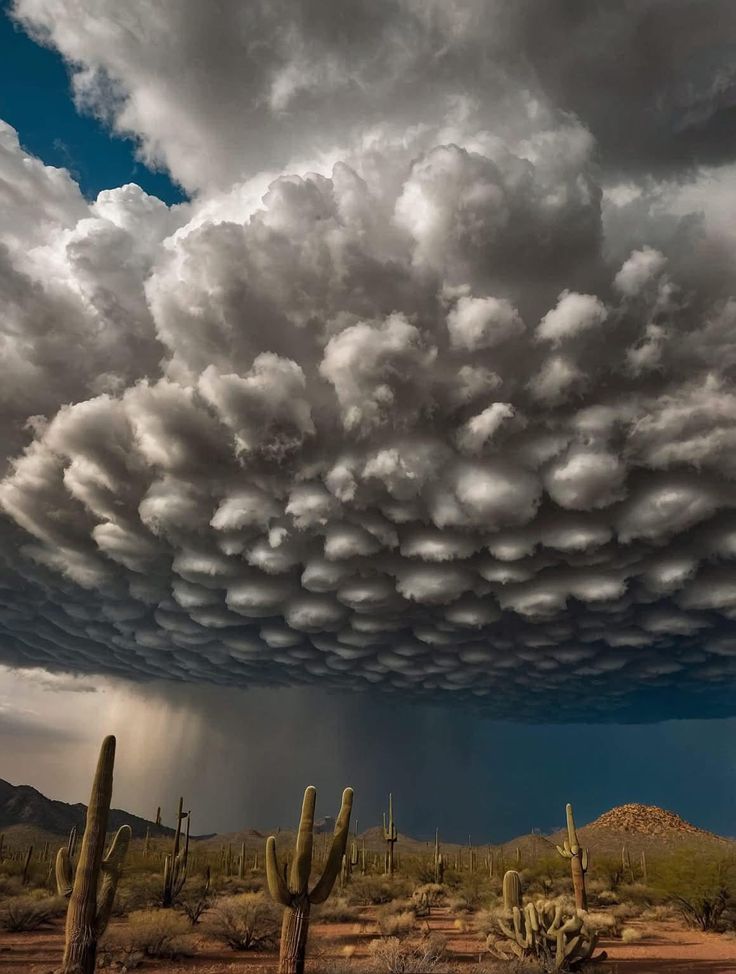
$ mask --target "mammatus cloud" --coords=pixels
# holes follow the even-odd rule
[[[2,315],[0,374],[3,455],[0,655],[5,662],[66,670],[248,686],[305,684],[463,702],[495,715],[524,719],[631,718],[657,699],[657,714],[705,711],[734,685],[736,582],[734,323],[732,244],[698,218],[677,213],[679,189],[651,181],[652,157],[642,148],[642,180],[626,185],[587,127],[554,102],[526,92],[499,105],[496,128],[483,127],[477,109],[454,109],[403,130],[397,117],[348,137],[338,160],[329,127],[319,132],[322,164],[277,175],[258,198],[262,175],[243,182],[238,153],[208,130],[207,85],[191,105],[191,128],[159,126],[160,155],[185,184],[204,192],[171,210],[133,185],[110,190],[89,205],[67,174],[25,156],[9,126],[0,130],[1,193],[11,204],[0,219]],[[112,32],[121,42],[96,49],[105,3],[71,32],[56,4],[21,0],[15,7],[76,62],[79,97],[114,96],[116,125],[134,128],[150,153],[152,129],[143,110],[171,101],[170,120],[182,109],[168,88],[176,74],[146,72],[147,45],[130,25]],[[276,118],[302,97],[360,99],[366,72],[386,68],[369,57],[371,19],[359,43],[347,95],[343,61],[325,59],[317,76],[294,67],[318,61],[301,30],[334,29],[314,15],[286,34],[289,56],[253,50],[247,65],[265,98],[264,144],[280,152]],[[444,91],[456,97],[462,58],[477,19],[469,2],[465,20],[438,14],[431,31],[449,32]],[[192,137],[212,152],[212,182],[181,140]],[[425,25],[426,10],[407,3],[389,6]]]

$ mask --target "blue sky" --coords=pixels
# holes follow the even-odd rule
[[[17,129],[24,148],[47,164],[68,169],[87,198],[94,199],[99,191],[132,182],[168,203],[180,202],[186,195],[165,173],[152,171],[136,159],[134,140],[115,137],[99,119],[77,111],[70,88],[68,73],[62,57],[55,51],[37,44],[8,17],[8,3],[3,2],[0,20],[0,117]]]

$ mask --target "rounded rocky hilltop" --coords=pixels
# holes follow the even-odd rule
[[[628,803],[609,810],[586,827],[592,830],[603,830],[632,833],[650,836],[671,836],[675,833],[691,835],[708,836],[712,834],[689,823],[673,812],[658,807],[636,803]]]

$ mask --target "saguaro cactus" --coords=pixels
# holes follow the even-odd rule
[[[131,835],[130,826],[123,826],[118,830],[107,856],[103,859],[105,841],[112,789],[115,748],[115,738],[109,735],[103,742],[93,783],[80,852],[67,912],[65,948],[61,974],[93,974],[96,962],[97,942],[108,923],[116,888]]]
[[[389,794],[388,823],[386,817],[386,813],[383,814],[383,837],[387,844],[386,862],[385,871],[389,876],[393,876],[394,870],[394,847],[398,837],[393,815],[393,811],[392,794]]]
[[[182,891],[186,878],[188,859],[191,812],[183,812],[183,798],[180,798],[178,807],[177,824],[173,842],[172,853],[166,855],[164,862],[164,868],[162,906],[169,909]],[[186,830],[183,847],[181,847],[182,832],[181,825],[186,818]]]
[[[557,846],[557,851],[562,857],[570,860],[572,880],[573,884],[576,908],[582,910],[587,910],[587,898],[585,884],[585,873],[588,867],[588,850],[579,846],[573,814],[573,806],[568,802],[566,809],[568,839],[564,841],[563,847]]]
[[[439,830],[436,828],[435,835],[434,858],[434,881],[438,884],[442,884],[444,880],[444,862],[442,853],[440,849],[439,838]]]
[[[353,797],[352,788],[346,788],[343,793],[341,808],[335,824],[333,840],[321,876],[310,892],[309,885],[312,861],[314,814],[317,789],[310,785],[305,791],[289,881],[277,861],[275,836],[268,837],[266,844],[266,871],[268,887],[272,898],[285,907],[282,926],[278,974],[303,974],[304,969],[311,905],[322,903],[327,899],[340,872],[347,844]]]

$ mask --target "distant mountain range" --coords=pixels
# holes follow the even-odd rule
[[[594,823],[577,828],[581,842],[599,855],[619,855],[623,843],[636,852],[669,848],[675,845],[720,845],[732,841],[702,830],[684,820],[674,813],[652,806],[631,803],[614,808],[600,816]],[[80,803],[71,804],[47,798],[30,785],[14,785],[0,778],[0,832],[19,833],[40,832],[55,836],[67,835],[75,825],[81,834],[85,824],[86,806]],[[125,824],[129,825],[135,838],[143,839],[148,829],[151,838],[170,836],[174,830],[119,809],[110,809],[109,832]],[[523,856],[543,854],[566,836],[562,830],[551,836],[523,835],[495,847],[513,851],[518,848]],[[215,836],[211,834],[193,837],[202,840],[211,840],[232,845],[237,848],[243,842],[249,850],[261,850],[266,834],[249,828],[238,832]],[[408,854],[417,854],[429,849],[432,842],[414,839],[400,832],[398,849]],[[372,853],[385,848],[380,828],[370,828],[361,833],[360,839]],[[316,823],[315,832],[325,835],[319,842],[327,843],[335,821],[329,817]],[[447,850],[460,849],[459,845],[442,841],[442,847]],[[286,838],[291,830],[276,830]]]
[[[0,778],[0,831],[18,827],[26,827],[57,835],[67,834],[75,826],[81,834],[85,824],[86,806],[80,803],[70,804],[48,798],[29,785],[13,785]],[[130,825],[134,837],[143,838],[148,828],[151,836],[172,835],[172,829],[154,823],[122,810],[110,809],[109,830],[113,831],[124,825]]]

